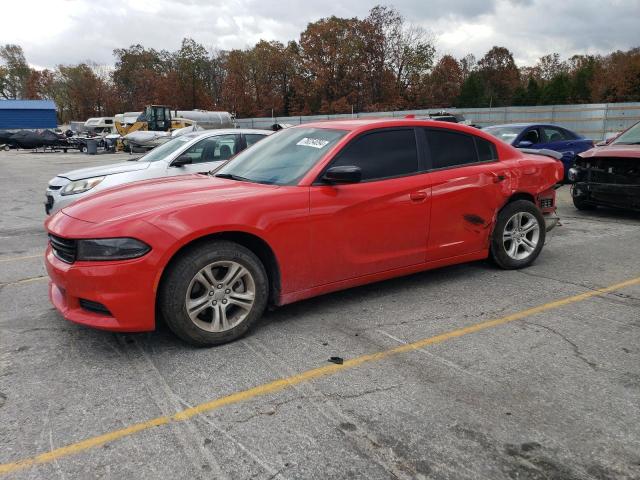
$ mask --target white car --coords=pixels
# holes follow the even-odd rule
[[[216,168],[234,155],[274,132],[267,130],[241,129],[223,129],[196,132],[182,135],[152,150],[140,158],[115,164],[79,169],[60,174],[49,182],[46,192],[45,210],[47,214],[53,213],[86,196],[111,187],[142,180],[195,173],[205,173]]]

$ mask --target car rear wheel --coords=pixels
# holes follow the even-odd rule
[[[528,266],[537,258],[544,244],[546,234],[544,218],[541,212],[531,201],[519,200],[508,204],[500,211],[492,238],[491,253],[493,259],[497,265],[504,269],[516,269]]]
[[[216,241],[195,247],[177,259],[168,272],[159,292],[158,305],[163,318],[171,330],[178,336],[189,343],[199,346],[210,346],[228,342],[237,339],[246,333],[255,320],[261,316],[266,306],[268,297],[268,277],[262,264],[256,255],[248,249],[236,243],[225,241]]]

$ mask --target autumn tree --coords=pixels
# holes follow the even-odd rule
[[[602,102],[617,102],[640,101],[640,48],[635,48],[626,52],[620,51],[613,52],[602,61],[600,68],[596,68],[593,77],[591,84],[594,100]]]
[[[357,104],[360,96],[362,86],[367,75],[362,68],[365,37],[362,21],[355,18],[347,19],[339,18],[334,16],[310,23],[300,37],[301,56],[304,68],[313,88],[307,99],[307,104],[314,110],[323,113],[345,113],[346,108],[350,105]],[[355,107],[360,109],[361,105]]]
[[[171,73],[175,74],[167,83],[173,87],[174,102],[170,102],[170,106],[175,108],[192,109],[203,109],[210,108],[212,103],[209,95],[210,89],[210,74],[211,62],[209,54],[205,47],[190,38],[183,38],[180,50],[169,56],[167,71],[160,75],[160,78],[167,78]]]
[[[455,58],[450,55],[444,55],[438,62],[433,69],[429,79],[430,91],[430,105],[440,107],[450,107],[460,94],[463,81],[463,73],[459,63]]]
[[[160,95],[162,83],[167,74],[167,65],[170,54],[165,51],[157,51],[153,49],[147,49],[138,44],[122,49],[117,49],[113,52],[116,59],[115,66],[112,76],[115,87],[121,97],[131,110],[141,110],[146,104],[163,103]]]
[[[509,50],[503,47],[494,46],[478,63],[478,72],[483,80],[486,91],[485,95],[489,100],[489,106],[499,106],[508,105],[512,98],[513,94],[519,83],[519,71]]]

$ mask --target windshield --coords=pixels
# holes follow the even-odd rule
[[[284,185],[296,184],[316,163],[334,145],[349,131],[318,128],[292,128],[282,130],[257,143],[250,148],[242,152],[214,174],[218,176],[261,183]]]
[[[611,144],[626,145],[640,144],[640,122],[637,123],[625,132],[621,134],[618,138],[614,140]]]
[[[182,135],[184,136],[177,137],[155,148],[145,155],[136,160],[142,162],[153,162],[166,159],[170,155],[187,144],[186,143],[193,139],[193,136]]]
[[[492,127],[488,127],[483,129],[483,131],[488,133],[501,140],[507,143],[511,144],[515,139],[522,131],[524,127],[516,126],[496,126]]]

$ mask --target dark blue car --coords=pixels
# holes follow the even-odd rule
[[[545,149],[557,151],[563,155],[561,160],[564,166],[565,180],[567,182],[567,172],[573,165],[576,154],[593,148],[594,142],[560,126],[548,124],[506,124],[487,127],[482,130],[518,148]]]

